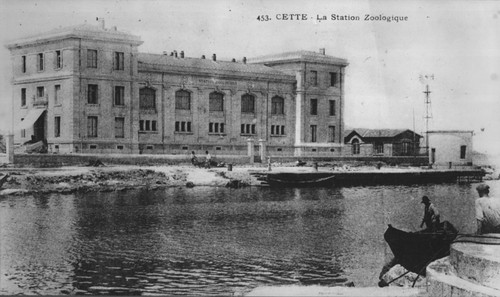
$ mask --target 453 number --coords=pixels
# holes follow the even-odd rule
[[[257,18],[258,21],[269,21],[272,19],[267,15],[259,15]]]

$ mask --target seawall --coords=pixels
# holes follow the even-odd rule
[[[17,153],[15,156],[15,167],[37,167],[42,168],[68,166],[81,166],[97,160],[101,161],[105,164],[122,165],[169,165],[190,164],[190,151],[185,154],[171,155],[160,155],[156,154],[146,155],[104,154],[35,154]],[[310,163],[317,162],[321,164],[340,165],[347,164],[355,166],[380,164],[393,166],[397,165],[412,166],[422,166],[427,164],[427,158],[422,156],[412,157],[307,157],[279,156],[271,156],[271,163],[280,165],[281,164],[295,162],[299,159]],[[215,152],[211,152],[212,157],[215,161],[234,164],[250,164],[250,157],[241,155],[219,155]],[[267,159],[261,162],[260,157],[255,157],[254,161],[258,164],[267,164]],[[204,155],[196,155],[200,160],[204,160]]]

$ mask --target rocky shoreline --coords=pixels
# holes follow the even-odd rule
[[[236,188],[261,184],[249,174],[248,170],[229,171],[225,168],[204,169],[185,166],[166,166],[150,167],[119,166],[115,167],[104,167],[96,168],[80,167],[49,170],[35,170],[21,171],[11,170],[7,180],[0,191],[0,195],[26,195],[38,193],[44,194],[53,193],[67,194],[77,192],[101,192],[122,191],[134,189],[154,190],[163,188],[184,186],[188,187],[203,186],[222,186]]]
[[[230,171],[225,167],[214,167],[210,169],[195,167],[191,165],[136,166],[132,165],[117,165],[107,166],[101,163],[90,166],[50,168],[12,168],[0,170],[0,176],[9,175],[6,181],[0,189],[0,195],[26,195],[38,193],[57,193],[66,194],[76,192],[101,192],[122,191],[134,189],[150,190],[171,187],[184,187],[209,186],[239,188],[249,186],[261,186],[261,181],[255,176],[269,172],[268,166],[246,165],[235,167]],[[354,167],[344,166],[340,167],[324,168],[320,171],[348,172],[357,171],[398,172],[405,173],[417,171],[422,169],[413,167],[406,168],[388,167],[379,168],[375,167]],[[272,172],[288,171],[305,172],[316,171],[312,166],[297,167],[292,163],[272,166]],[[484,180],[496,179],[500,178],[498,171],[491,168],[485,171]]]

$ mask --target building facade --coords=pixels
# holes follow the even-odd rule
[[[17,144],[43,141],[50,152],[73,153],[117,153],[180,154],[192,151],[213,151],[219,154],[247,154],[248,145],[264,143],[269,155],[340,155],[343,144],[343,109],[344,103],[343,82],[346,60],[325,55],[324,49],[317,53],[302,51],[239,61],[219,61],[216,56],[195,58],[185,56],[183,51],[159,54],[139,53],[138,48],[142,43],[140,37],[111,28],[105,28],[103,20],[98,26],[86,24],[67,28],[59,28],[45,34],[25,38],[8,44],[13,66],[13,96],[15,121],[19,124],[14,138]]]
[[[428,131],[429,145],[429,163],[438,166],[445,166],[449,167],[458,165],[461,166],[469,166],[473,164],[473,153],[472,141],[473,131],[461,130],[437,130],[435,131]]]

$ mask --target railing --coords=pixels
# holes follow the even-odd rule
[[[39,106],[47,106],[48,104],[48,100],[45,98],[38,98],[33,101],[33,105],[34,107]]]

